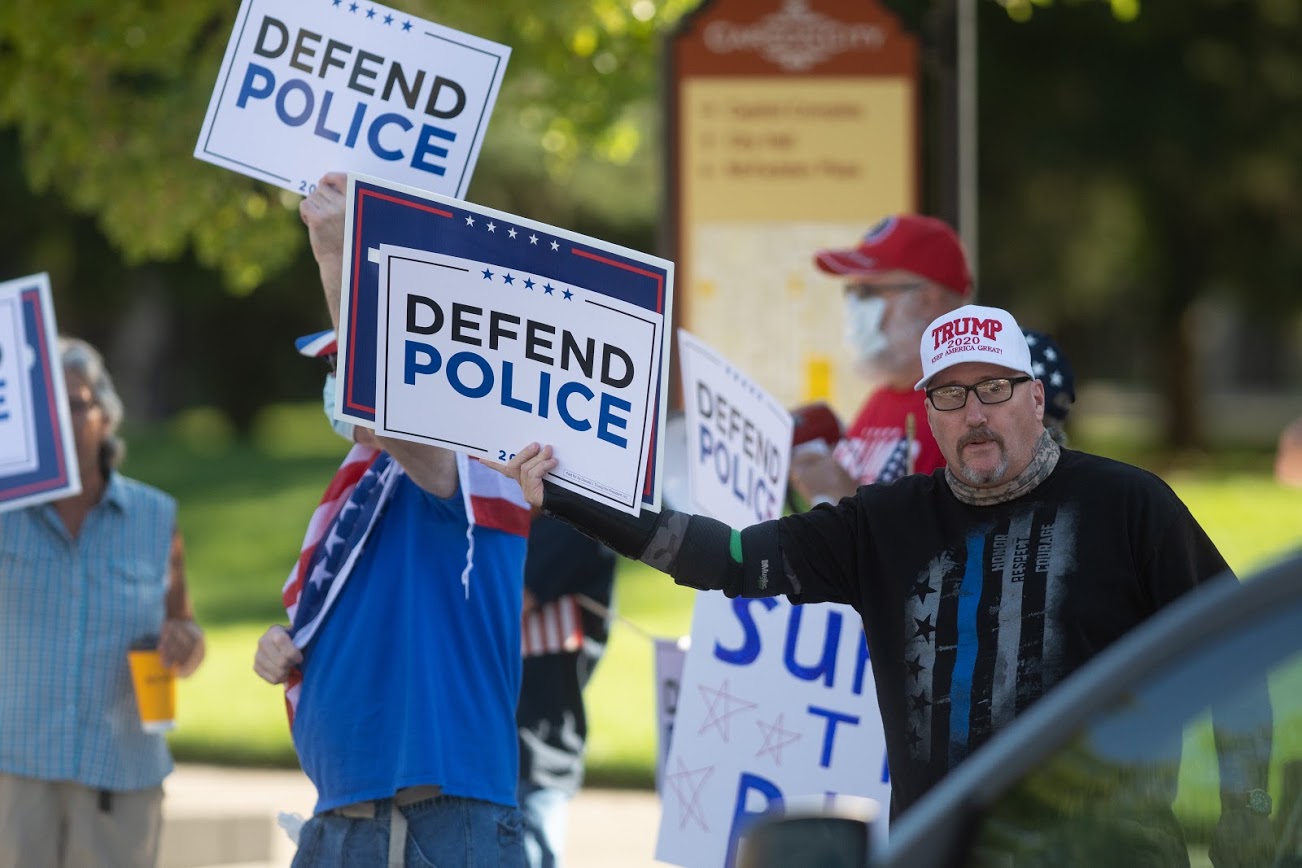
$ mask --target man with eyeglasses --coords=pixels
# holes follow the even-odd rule
[[[928,473],[944,465],[944,458],[925,422],[924,397],[912,387],[922,373],[916,348],[926,323],[963,303],[972,293],[972,282],[964,252],[955,232],[940,219],[909,214],[886,217],[869,230],[856,248],[819,250],[813,258],[820,271],[844,278],[845,338],[859,372],[875,384],[848,430],[831,452],[798,449],[792,460],[791,481],[793,488],[810,503],[834,502],[853,493],[858,485],[890,480],[907,472]]]
[[[744,597],[788,596],[792,603],[836,602],[852,605],[862,617],[887,743],[894,815],[912,805],[946,773],[1069,674],[1171,601],[1228,570],[1213,543],[1172,490],[1155,475],[1130,465],[1060,447],[1044,429],[1045,386],[1036,378],[1026,339],[1011,313],[970,304],[938,317],[923,331],[919,349],[921,376],[913,386],[925,396],[927,418],[948,466],[883,484],[865,485],[840,502],[737,530],[706,517],[666,510],[630,518],[542,480],[558,463],[550,447],[528,446],[499,470],[520,481],[527,500],[631,557],[671,574],[679,585]],[[1245,814],[1253,791],[1265,788],[1270,734],[1222,768],[1229,813],[1251,826],[1269,818]]]

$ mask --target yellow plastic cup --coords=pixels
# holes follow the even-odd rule
[[[162,664],[160,652],[155,650],[129,650],[128,655],[136,700],[142,727],[146,732],[157,733],[169,731],[175,727],[176,690],[174,672]]]

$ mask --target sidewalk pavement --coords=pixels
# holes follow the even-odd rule
[[[315,799],[314,789],[300,771],[251,770],[181,763],[165,782],[164,819],[159,868],[289,868],[295,847],[275,822],[279,811],[309,816]],[[655,794],[649,791],[584,789],[571,804],[565,859],[566,868],[652,868],[663,864],[652,859],[661,810]]]

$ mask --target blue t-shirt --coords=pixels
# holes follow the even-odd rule
[[[517,740],[514,714],[520,683],[522,578],[526,539],[496,530],[469,526],[461,492],[446,500],[431,496],[403,475],[332,610],[305,651],[301,691],[292,731],[302,767],[318,790],[317,813],[355,802],[390,797],[401,787],[440,785],[446,794],[514,806],[517,774]]]

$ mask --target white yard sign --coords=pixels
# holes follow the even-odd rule
[[[860,617],[848,606],[823,604],[793,606],[784,598],[730,599],[717,592],[697,593],[691,640],[680,689],[670,749],[661,784],[663,808],[655,858],[690,868],[731,868],[739,835],[750,821],[785,799],[835,794],[868,796],[889,804],[885,744]]]
[[[672,320],[673,263],[536,221],[382,180],[349,174],[335,416],[388,435],[502,462],[530,441],[553,445],[559,465],[549,478],[557,484],[630,514],[661,507],[660,431],[664,429],[669,345],[665,324]]]
[[[327,170],[366,172],[427,190],[463,197],[468,187],[511,49],[416,17],[378,3],[353,0],[243,0],[195,150],[195,157],[306,195]]]
[[[695,510],[740,528],[782,515],[792,445],[793,417],[782,405],[711,347],[684,330],[679,330],[679,355],[686,415],[687,453],[691,494]]]
[[[502,462],[528,441],[550,443],[561,463],[557,483],[635,515],[645,478],[651,431],[649,416],[659,375],[660,316],[578,286],[555,286],[546,277],[521,269],[503,270],[490,263],[382,244],[380,248],[380,322],[387,330],[379,336],[377,361],[376,430],[380,434],[434,444]]]
[[[655,858],[691,868],[732,868],[739,836],[749,822],[789,798],[853,794],[890,801],[884,738],[861,620],[850,606],[823,604],[792,606],[785,597],[731,600],[716,591],[696,594],[690,645],[683,670],[669,753],[660,781],[663,810]],[[779,403],[715,351],[686,332],[678,332],[687,426],[687,464],[694,509],[740,529],[782,514],[794,421]]]
[[[57,344],[57,332],[48,275],[40,274],[0,283],[0,511],[75,495],[80,492],[80,477],[68,408],[67,394]]]

